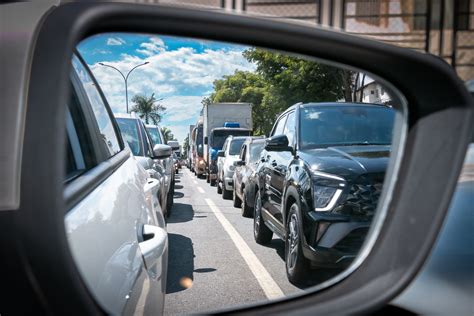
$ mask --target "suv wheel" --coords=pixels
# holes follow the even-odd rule
[[[242,203],[242,201],[237,195],[235,190],[235,186],[233,189],[233,206],[236,208],[240,208]]]
[[[256,242],[260,244],[268,244],[272,239],[273,232],[266,226],[263,219],[261,215],[261,210],[262,204],[260,192],[258,191],[256,195],[255,201],[254,214],[254,237]]]
[[[296,202],[291,205],[288,215],[288,219],[286,227],[285,256],[287,278],[292,284],[297,284],[308,277],[309,269],[310,265],[309,260],[305,258],[303,254],[301,240],[302,242],[302,233],[300,229],[300,223],[301,219],[298,205]]]

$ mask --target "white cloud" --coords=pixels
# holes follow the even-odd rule
[[[122,45],[126,43],[124,40],[119,37],[112,37],[107,39],[107,45],[112,46],[118,46]]]
[[[148,42],[147,42],[140,44],[141,49],[137,49],[136,51],[146,56],[152,56],[165,51],[165,45],[163,41],[163,40],[158,37],[151,37]]]
[[[107,64],[116,67],[126,76],[129,70],[140,63],[149,62],[147,65],[140,67],[133,71],[128,80],[129,110],[132,106],[131,98],[136,94],[143,94],[150,95],[154,92],[157,99],[164,98],[161,102],[167,109],[162,125],[170,127],[179,141],[183,141],[188,132],[189,126],[188,121],[197,119],[201,107],[201,99],[212,91],[214,81],[232,73],[236,70],[255,70],[255,65],[248,62],[242,55],[241,50],[206,50],[202,52],[198,52],[189,47],[184,47],[171,51],[165,50],[161,40],[154,40],[144,44],[154,44],[149,46],[140,46],[149,52],[158,52],[160,53],[142,57],[123,54],[117,62],[107,62]],[[125,112],[125,94],[124,81],[118,72],[106,67],[101,66],[96,63],[91,68],[106,96],[114,112]]]

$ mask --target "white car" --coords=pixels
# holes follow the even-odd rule
[[[223,199],[231,199],[233,192],[233,177],[235,169],[234,162],[239,160],[239,156],[242,145],[248,137],[246,136],[229,136],[225,141],[222,150],[219,151],[217,155],[218,156],[217,165],[217,193],[222,195]]]

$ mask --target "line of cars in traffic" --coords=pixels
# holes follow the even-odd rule
[[[217,192],[225,199],[233,199],[233,206],[241,208],[243,217],[253,217],[253,230],[256,243],[268,245],[274,234],[285,241],[285,252],[286,272],[290,282],[297,284],[303,281],[313,268],[344,268],[353,260],[361,248],[369,229],[380,196],[389,158],[396,112],[389,106],[373,104],[331,102],[323,103],[294,104],[278,117],[268,139],[258,136],[227,136],[221,151],[217,151]]]
[[[159,202],[163,211],[165,217],[169,216],[172,209],[175,184],[175,175],[178,169],[177,165],[179,160],[175,154],[180,149],[178,141],[171,141],[165,142],[160,126],[157,125],[145,124],[134,112],[126,114],[122,113],[116,113],[115,117],[124,140],[130,148],[133,154],[149,174],[153,178],[157,179],[160,183],[158,195]]]

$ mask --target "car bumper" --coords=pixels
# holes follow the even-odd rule
[[[349,217],[330,214],[316,214],[319,212],[309,212],[309,219],[313,228],[309,235],[305,234],[306,238],[303,248],[303,252],[305,257],[312,261],[312,264],[319,267],[334,268],[344,268],[348,266],[359,252],[365,239],[370,225],[370,221],[351,221]]]

